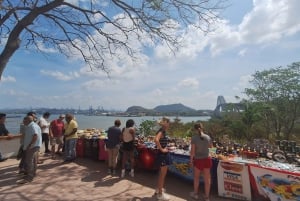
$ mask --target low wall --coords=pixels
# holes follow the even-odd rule
[[[3,157],[9,157],[16,156],[19,148],[20,144],[21,135],[16,135],[11,137],[1,136],[0,141],[0,151]]]

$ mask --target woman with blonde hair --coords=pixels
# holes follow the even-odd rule
[[[161,127],[156,133],[155,139],[154,140],[156,144],[156,146],[159,151],[157,159],[158,165],[160,166],[158,179],[156,192],[158,201],[159,200],[170,200],[170,198],[163,190],[165,179],[167,173],[168,167],[171,163],[169,152],[167,148],[168,141],[167,130],[169,128],[170,122],[169,118],[165,117],[164,117],[158,122]]]

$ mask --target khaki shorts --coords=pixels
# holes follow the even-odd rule
[[[62,143],[63,145],[63,136],[59,137],[56,137],[50,138],[50,143],[53,147],[54,146],[57,144],[61,145]]]

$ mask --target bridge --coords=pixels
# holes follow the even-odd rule
[[[221,117],[222,113],[227,112],[240,112],[244,110],[244,105],[240,103],[226,103],[225,98],[222,96],[218,96],[217,101],[217,105],[214,111],[214,116],[219,117]]]

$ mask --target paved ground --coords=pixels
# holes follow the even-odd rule
[[[157,177],[157,172],[151,172],[143,170],[137,170],[134,179],[127,175],[122,180],[119,176],[113,177],[107,175],[107,167],[104,161],[95,161],[85,158],[79,158],[73,163],[63,163],[61,158],[53,160],[46,156],[41,156],[44,163],[39,165],[37,175],[33,182],[23,185],[16,184],[16,181],[21,177],[17,174],[18,170],[17,166],[19,161],[12,159],[0,163],[0,200],[17,201],[17,200],[28,201],[69,200],[74,200],[79,201],[84,200],[127,201],[155,201],[154,191]],[[166,180],[167,193],[171,195],[171,201],[191,200],[189,194],[192,188],[192,183],[180,179],[168,173]],[[211,201],[228,201],[232,199],[221,198],[217,194],[216,189],[212,189]]]

